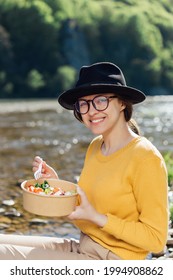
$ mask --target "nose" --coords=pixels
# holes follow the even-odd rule
[[[90,101],[89,105],[89,109],[88,113],[91,115],[96,114],[94,113],[98,112],[95,108],[92,101]]]

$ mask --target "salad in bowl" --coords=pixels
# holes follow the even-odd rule
[[[55,216],[60,217],[69,215],[75,208],[77,202],[77,198],[78,194],[76,189],[77,185],[71,182],[63,180],[57,179],[46,179],[48,180],[42,179],[37,180],[33,179],[24,181],[21,185],[21,188],[23,192],[23,205],[24,209],[31,213],[38,215],[49,216]]]

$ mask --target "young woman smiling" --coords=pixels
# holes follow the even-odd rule
[[[145,259],[150,252],[159,252],[164,248],[167,239],[168,219],[167,192],[167,173],[164,161],[160,153],[153,144],[139,134],[139,130],[132,119],[133,104],[144,101],[145,96],[141,91],[127,86],[122,72],[119,67],[112,63],[106,62],[100,62],[81,68],[78,81],[75,87],[62,93],[57,101],[65,108],[74,111],[75,117],[85,125],[96,136],[90,144],[87,151],[85,160],[78,184],[79,203],[74,210],[68,217],[81,231],[80,241],[64,240],[57,238],[30,237],[12,237],[1,235],[0,258],[5,259],[88,259],[116,260],[120,259],[129,260],[138,260]],[[43,160],[42,178],[58,178],[56,171]],[[36,156],[33,162],[33,173],[37,170],[42,159]]]

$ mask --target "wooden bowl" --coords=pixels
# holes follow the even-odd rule
[[[60,217],[69,215],[75,208],[77,201],[77,192],[71,195],[56,196],[54,195],[43,195],[31,192],[26,188],[31,185],[35,185],[37,183],[42,184],[45,180],[45,179],[40,179],[38,180],[33,179],[22,182],[21,187],[23,191],[23,205],[24,209],[31,213],[39,215],[55,217],[54,216]],[[68,181],[56,179],[46,179],[46,180],[51,187],[59,187],[63,190],[65,191],[69,191],[76,190],[77,185]]]

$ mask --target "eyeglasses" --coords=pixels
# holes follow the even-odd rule
[[[81,114],[87,114],[90,108],[90,102],[91,102],[94,108],[98,111],[103,111],[107,109],[109,105],[109,102],[111,98],[118,98],[114,95],[115,96],[107,96],[109,97],[98,95],[100,96],[95,96],[94,98],[90,100],[80,99],[74,104],[74,106],[77,112]]]

